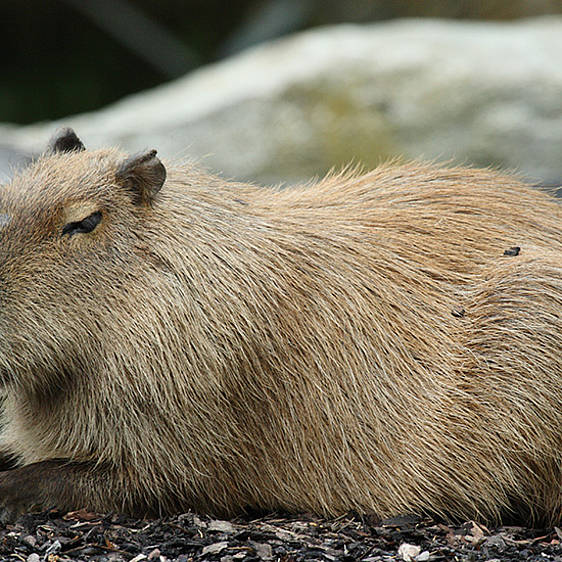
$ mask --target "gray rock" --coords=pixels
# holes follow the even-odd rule
[[[6,181],[12,176],[14,172],[28,164],[31,161],[32,155],[29,151],[13,146],[6,146],[0,145],[0,185]],[[7,143],[10,139],[10,134],[6,133],[6,139]]]
[[[517,169],[539,184],[559,185],[562,175],[562,17],[554,16],[506,23],[464,22],[436,20],[406,20],[366,25],[345,25],[318,29],[257,47],[219,63],[203,68],[169,84],[130,97],[94,113],[73,116],[60,121],[23,127],[0,126],[0,144],[24,156],[41,150],[56,126],[73,126],[89,148],[117,144],[130,151],[155,146],[164,157],[201,160],[204,165],[234,178],[269,183],[300,181],[353,160],[371,166],[395,154]]]

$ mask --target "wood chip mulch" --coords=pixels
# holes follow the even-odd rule
[[[153,520],[138,520],[115,515],[104,516],[84,511],[62,513],[53,510],[39,514],[22,515],[15,524],[0,527],[0,560],[32,562],[102,561],[121,562],[187,562],[194,561],[245,562],[355,561],[372,562],[399,560],[410,562],[445,561],[494,561],[513,560],[562,562],[562,531],[558,528],[544,530],[515,527],[488,528],[472,521],[456,526],[450,526],[430,520],[407,516],[379,521],[352,516],[329,520],[307,515],[295,516],[271,515],[257,519],[222,521],[190,513],[178,516]]]

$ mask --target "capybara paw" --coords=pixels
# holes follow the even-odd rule
[[[36,494],[36,487],[23,485],[19,476],[19,469],[8,471],[0,473],[0,523],[4,524],[14,522],[17,517],[21,514],[39,507]]]
[[[27,511],[23,505],[13,505],[0,507],[0,524],[5,525],[10,523],[14,523],[18,517]]]

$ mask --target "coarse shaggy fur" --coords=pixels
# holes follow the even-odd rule
[[[47,154],[0,190],[0,376],[4,397],[2,447],[18,461],[13,473],[59,459],[81,470],[68,476],[71,485],[51,483],[29,505],[166,513],[193,509],[226,517],[247,510],[309,511],[332,516],[352,510],[384,516],[407,512],[429,512],[449,517],[495,520],[515,516],[535,521],[562,522],[562,208],[552,197],[499,172],[416,163],[383,165],[366,174],[334,174],[315,184],[278,190],[231,183],[188,166],[168,164],[166,184],[150,198],[138,198],[139,187],[119,180],[118,168],[126,157],[113,149]],[[99,210],[103,218],[93,232],[62,236],[63,228]],[[504,255],[512,246],[521,248],[518,255]]]

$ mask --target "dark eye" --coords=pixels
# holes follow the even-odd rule
[[[88,216],[81,221],[73,222],[66,224],[63,229],[62,232],[63,235],[68,234],[70,238],[73,234],[82,233],[88,233],[94,230],[101,220],[102,216],[101,212],[97,211]]]

